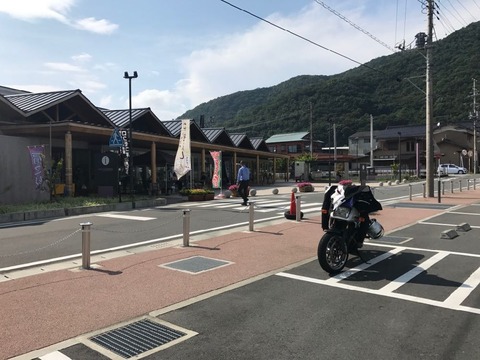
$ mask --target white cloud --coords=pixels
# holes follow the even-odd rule
[[[12,17],[24,20],[31,20],[44,18],[47,19],[54,19],[61,22],[66,23],[67,21],[66,15],[70,9],[75,4],[75,0],[17,0],[13,1],[5,0],[0,2],[0,12],[6,13]]]
[[[192,107],[216,97],[237,91],[275,85],[292,77],[305,74],[328,75],[341,72],[359,65],[328,50],[334,50],[360,62],[367,61],[388,51],[372,41],[359,32],[352,31],[348,24],[326,14],[322,7],[313,6],[290,18],[274,15],[268,18],[272,22],[323,46],[317,46],[263,22],[257,24],[244,33],[226,36],[213,47],[195,51],[181,61],[185,76],[177,85],[175,91],[179,97],[185,97]],[[369,46],[361,46],[367,42]]]
[[[82,68],[78,66],[66,63],[58,62],[49,62],[44,64],[45,67],[49,69],[54,71],[65,72],[78,73],[82,73],[86,71]]]
[[[51,92],[65,90],[58,87],[56,87],[52,85],[39,85],[35,84],[25,85],[17,85],[14,84],[10,85],[6,85],[6,86],[11,88],[18,89],[34,93],[36,93]]]
[[[104,19],[98,20],[92,17],[76,20],[75,27],[79,29],[89,31],[94,33],[103,34],[110,34],[116,31],[119,26],[108,21]]]
[[[175,93],[167,90],[147,89],[132,97],[132,107],[137,108],[143,108],[150,107],[157,117],[162,120],[170,120],[175,118],[180,115],[178,111],[184,112],[188,109],[182,102],[182,97]],[[127,102],[126,107],[128,107],[128,99],[125,101]]]
[[[40,19],[52,19],[81,30],[87,31],[99,34],[110,34],[116,31],[119,26],[110,22],[109,20],[103,19],[98,20],[93,17],[84,18],[79,20],[73,20],[69,14],[71,8],[75,5],[77,0],[2,0],[0,3],[0,11],[9,15],[14,18],[29,21]]]
[[[82,54],[74,55],[70,58],[76,62],[84,63],[85,62],[89,62],[92,58],[93,57],[89,54],[85,53],[80,53]]]

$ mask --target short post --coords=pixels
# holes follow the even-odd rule
[[[189,247],[189,243],[190,223],[190,209],[187,209],[183,210],[183,246],[185,247]]]
[[[409,199],[411,202],[412,198],[412,184],[409,184]]]
[[[296,221],[301,221],[301,196],[297,195],[299,196],[296,196]]]
[[[422,184],[423,188],[423,198],[426,198],[426,184],[424,183]]]
[[[467,190],[470,190],[470,179],[467,179]]]
[[[459,191],[462,192],[462,181],[463,180],[459,179]]]
[[[85,269],[90,269],[90,240],[91,242],[90,233],[91,226],[94,223],[88,222],[84,223],[80,223],[80,224],[82,228],[82,268]]]
[[[249,202],[249,231],[254,231],[254,204],[253,202]]]
[[[441,182],[440,177],[438,180],[438,203],[441,203],[441,184],[442,186]]]
[[[473,178],[473,189],[476,190],[476,178]]]
[[[451,189],[451,193],[455,192],[454,191],[453,186],[453,180],[450,181]]]
[[[442,182],[442,195],[446,194],[445,193],[445,182]]]

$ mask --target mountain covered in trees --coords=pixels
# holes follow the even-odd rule
[[[183,114],[180,118],[192,118],[198,121],[203,114],[206,127],[223,127],[229,131],[245,133],[249,136],[267,138],[274,134],[304,131],[309,131],[312,122],[313,138],[329,144],[329,124],[335,124],[337,145],[346,144],[348,137],[357,131],[369,131],[371,114],[374,119],[374,130],[383,129],[388,126],[418,124],[425,124],[426,88],[425,84],[426,64],[425,50],[415,48],[380,57],[348,71],[331,76],[317,75],[301,75],[271,87],[238,92],[203,103]],[[434,42],[431,56],[433,87],[433,123],[452,124],[466,121],[473,108],[473,78],[480,78],[480,21],[455,32],[441,40]]]

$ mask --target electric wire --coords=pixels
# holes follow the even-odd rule
[[[366,64],[360,62],[348,56],[326,47],[316,42],[294,32],[278,25],[249,11],[241,8],[225,0],[219,0],[222,2],[234,8],[260,20],[278,29],[286,32],[307,42],[313,45],[321,48],[332,53],[350,61],[376,72],[384,74],[386,76],[387,74],[381,70],[372,67]]]
[[[456,0],[463,9],[470,15],[474,22],[475,20],[476,22],[476,18],[473,15],[468,9],[469,8],[466,8],[462,2],[458,0]]]
[[[458,11],[455,6],[454,7],[450,0],[446,0],[450,5],[458,16],[462,21],[461,21],[451,12],[445,7],[444,7],[446,11],[450,13],[455,20],[460,23],[464,22],[462,23],[465,25],[467,25],[467,23],[460,13]],[[438,3],[437,5],[437,9],[439,7]]]
[[[343,15],[329,6],[323,2],[319,0],[314,0],[315,2],[334,14],[335,15],[355,28],[368,36],[380,44],[395,53],[395,49],[394,49],[373,35],[359,26],[354,23]]]

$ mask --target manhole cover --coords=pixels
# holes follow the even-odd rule
[[[145,352],[156,348],[186,335],[187,334],[149,320],[144,319],[90,338],[91,341],[124,358],[130,358],[141,354]]]
[[[227,261],[210,258],[205,257],[201,256],[195,256],[190,258],[179,260],[169,263],[161,265],[160,266],[172,269],[186,272],[196,274],[214,269],[219,267],[226,266],[231,264],[231,262]]]

